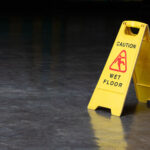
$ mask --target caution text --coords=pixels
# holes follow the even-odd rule
[[[117,46],[125,47],[130,48],[136,48],[136,45],[131,43],[126,43],[118,41],[117,44]]]

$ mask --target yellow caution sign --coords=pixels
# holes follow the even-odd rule
[[[124,21],[121,26],[111,51],[104,68],[102,72],[101,76],[93,93],[92,97],[88,106],[88,109],[92,109],[94,110],[99,107],[103,107],[111,109],[112,115],[120,116],[122,112],[123,107],[130,83],[132,75],[133,75],[136,93],[138,100],[142,102],[147,102],[147,100],[150,100],[150,76],[149,78],[150,72],[150,41],[149,28],[147,24],[139,22],[133,21]],[[137,33],[134,33],[134,28],[137,28]]]

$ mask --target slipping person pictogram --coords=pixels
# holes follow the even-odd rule
[[[127,58],[126,51],[124,50],[122,50],[113,62],[110,66],[109,69],[114,71],[121,72],[126,72],[127,70]]]

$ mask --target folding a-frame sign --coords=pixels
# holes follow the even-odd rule
[[[150,98],[150,41],[149,28],[147,24],[139,22],[133,21],[124,21],[121,26],[108,58],[99,80],[94,91],[88,106],[88,109],[92,109],[94,110],[99,107],[103,107],[111,109],[112,115],[120,116],[122,112],[128,90],[132,76],[133,74],[133,78],[137,99],[141,102],[146,103]],[[138,33],[133,33],[133,28],[137,28]]]

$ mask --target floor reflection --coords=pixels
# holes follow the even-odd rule
[[[150,131],[149,127],[150,117],[150,109],[149,105],[142,103],[138,103],[136,107],[135,113],[133,113],[132,118],[132,122],[130,121],[130,129],[129,126],[128,128],[129,124],[127,126],[127,121],[129,121],[127,118],[122,120],[123,125],[126,133],[125,138],[128,144],[127,149],[130,150],[137,148],[135,149],[137,150],[146,149],[146,150],[150,148],[150,142],[149,144],[150,138]]]
[[[114,149],[125,150],[127,146],[127,143],[124,137],[124,131],[122,123],[120,118],[118,117],[112,116],[110,117],[104,116],[100,114],[95,111],[93,111],[89,110],[88,112],[91,119],[91,121],[90,121],[94,134],[96,138],[96,142],[99,147],[99,149],[103,150]]]
[[[5,44],[9,46],[9,48],[5,53],[7,52],[7,58],[9,55],[12,56],[16,59],[12,60],[7,60],[7,63],[10,62],[9,66],[14,65],[18,75],[16,76],[20,77],[20,74],[24,76],[27,79],[28,87],[37,88],[49,87],[49,85],[58,86],[58,80],[60,76],[60,72],[61,68],[65,68],[62,63],[64,58],[61,56],[65,54],[64,46],[66,31],[66,19],[62,17],[58,17],[54,16],[55,17],[37,17],[31,18],[11,17],[9,20],[10,24],[8,29],[9,31],[7,37],[9,40],[9,44]]]
[[[149,104],[138,103],[135,107],[136,107],[133,113],[132,114],[121,117],[111,116],[107,116],[111,114],[100,111],[95,111],[89,110],[88,113],[90,117],[90,122],[92,129],[94,133],[95,139],[96,144],[99,146],[99,149],[106,150],[110,149],[117,150],[115,149],[123,150],[134,149],[135,147],[139,147],[136,149],[148,149],[149,145],[150,135],[149,125],[150,117],[150,108]],[[128,108],[126,111],[130,111]],[[130,109],[132,109],[131,106]]]

